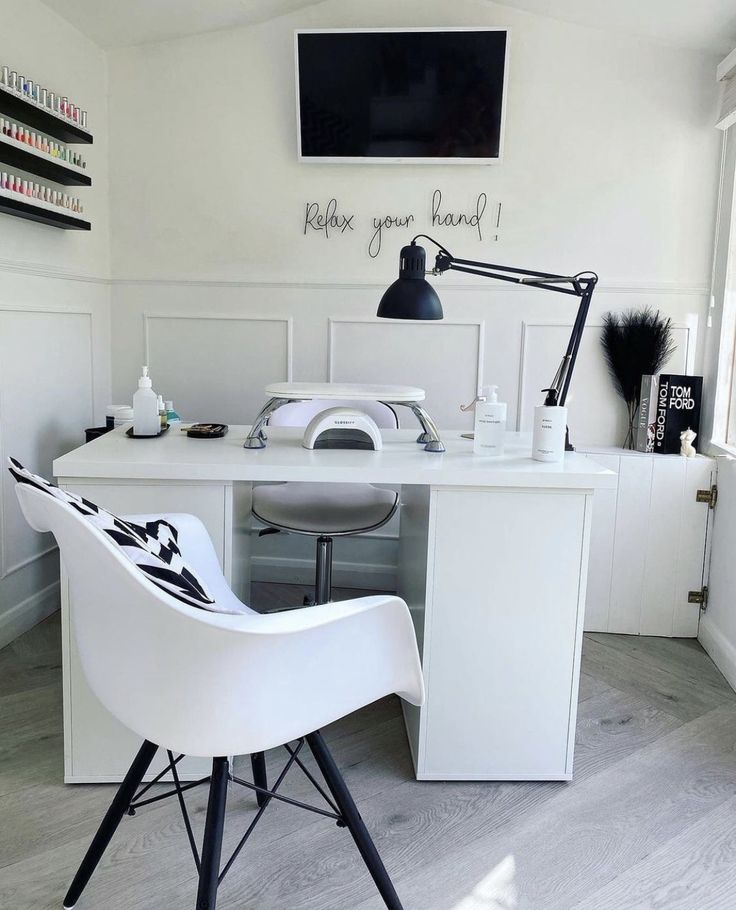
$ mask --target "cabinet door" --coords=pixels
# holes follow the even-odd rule
[[[437,779],[566,779],[572,775],[572,753],[589,539],[588,496],[580,491],[445,489],[434,491],[433,564],[426,614],[424,660],[428,695],[422,767],[419,776]]]

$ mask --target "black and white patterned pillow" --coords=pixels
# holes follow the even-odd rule
[[[111,539],[131,562],[157,586],[179,600],[192,606],[216,612],[232,612],[217,605],[199,576],[183,559],[178,544],[178,531],[172,524],[162,519],[149,522],[144,526],[122,519],[91,502],[73,493],[63,490],[25,468],[15,459],[9,458],[11,475],[19,482],[28,484],[63,501],[77,510],[87,520]]]

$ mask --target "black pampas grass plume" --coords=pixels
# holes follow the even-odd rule
[[[604,315],[601,341],[608,370],[616,390],[626,403],[629,415],[630,434],[625,445],[633,443],[633,423],[639,404],[642,375],[657,374],[676,349],[672,336],[671,319],[661,317],[659,312],[647,307],[642,309],[630,309],[619,314],[609,312]]]
[[[606,313],[603,318],[603,328],[601,340],[608,369],[617,392],[628,403],[638,407],[642,375],[658,373],[677,347],[672,338],[671,319],[660,317],[659,312],[648,307],[637,310],[632,309],[619,313]]]

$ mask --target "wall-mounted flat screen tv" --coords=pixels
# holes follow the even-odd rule
[[[299,159],[308,162],[384,163],[496,163],[501,157],[504,121],[508,34],[503,28],[296,31],[297,108]]]

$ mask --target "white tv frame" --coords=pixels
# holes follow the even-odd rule
[[[477,26],[479,27],[425,27],[389,28],[295,29],[294,34],[294,60],[296,100],[297,154],[299,162],[321,164],[419,164],[423,165],[446,164],[454,164],[483,166],[501,164],[503,160],[508,85],[510,36],[511,30],[507,27]],[[302,156],[301,137],[298,40],[300,34],[346,34],[444,32],[481,32],[501,31],[506,33],[506,39],[498,156],[490,158],[466,157],[392,157],[356,156],[337,157],[329,156]]]

